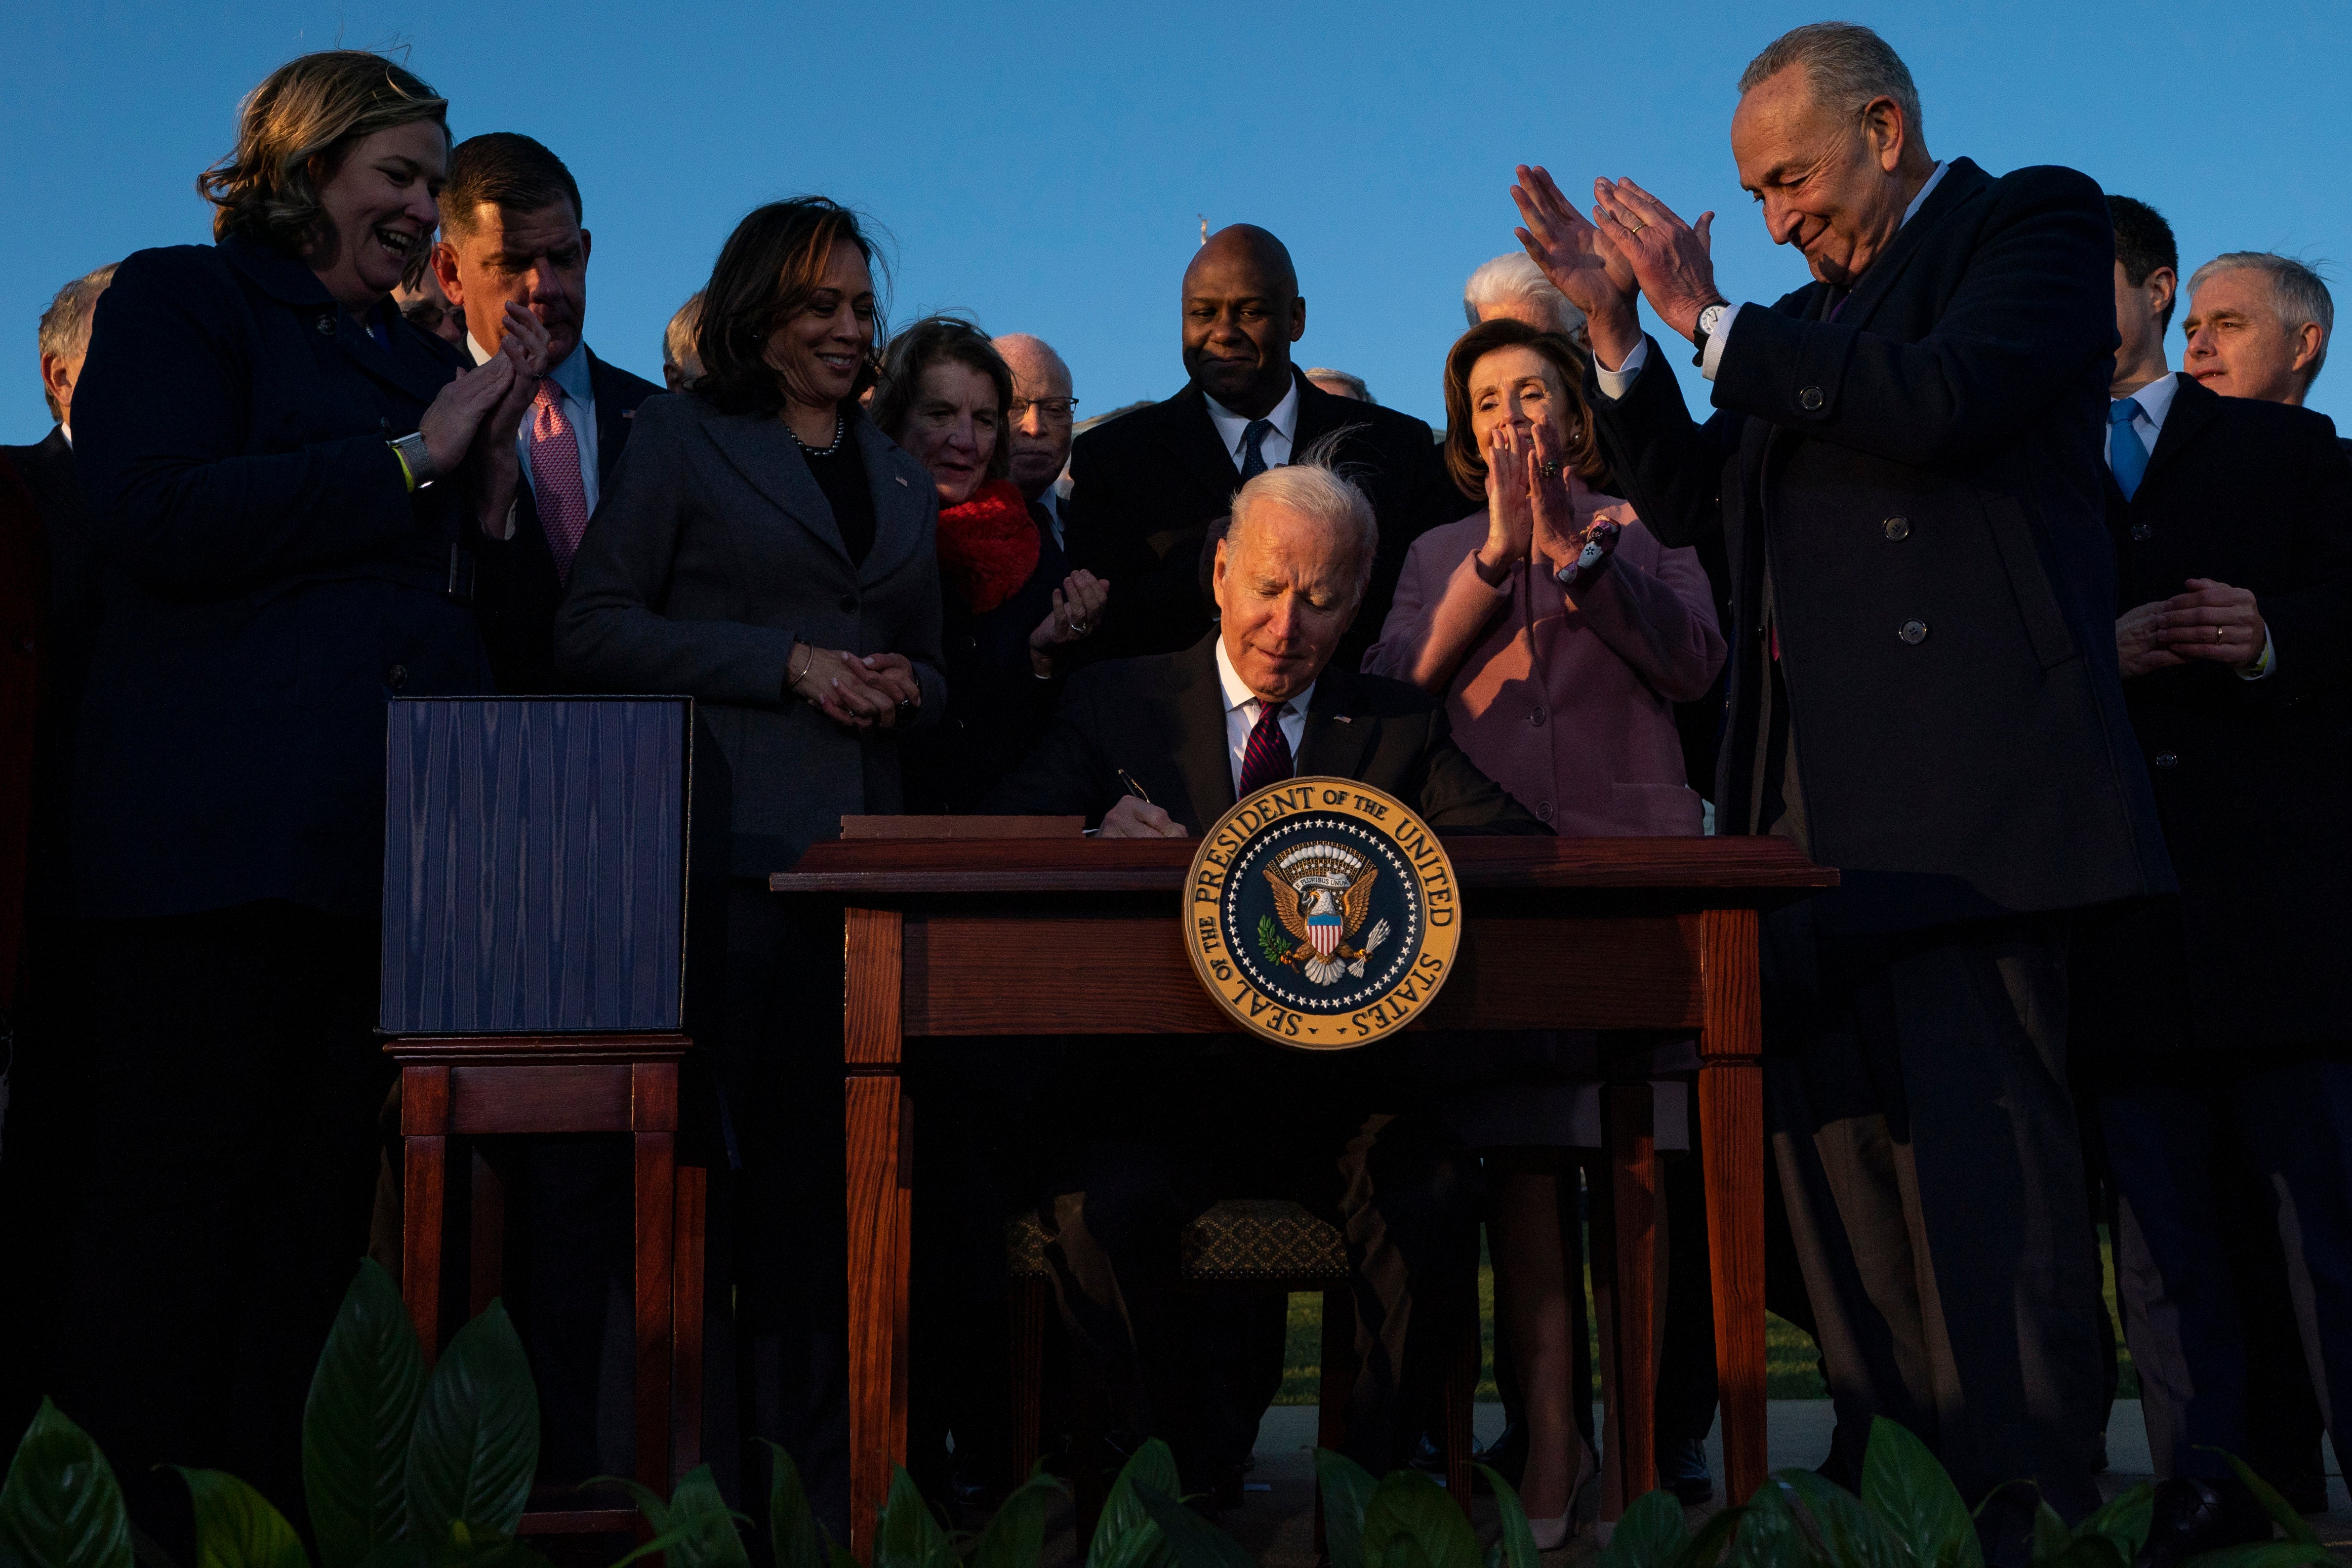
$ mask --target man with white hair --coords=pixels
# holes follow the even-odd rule
[[[1230,1408],[1213,1379],[1195,1375],[1223,1349],[1177,1294],[1177,1237],[1183,1225],[1223,1197],[1292,1197],[1359,1238],[1360,1346],[1367,1354],[1348,1426],[1349,1452],[1378,1474],[1404,1462],[1434,1370],[1406,1361],[1416,1275],[1472,1261],[1449,1252],[1461,1236],[1457,1154],[1434,1127],[1412,1116],[1373,1119],[1404,1103],[1394,1059],[1377,1046],[1349,1053],[1290,1053],[1255,1040],[1184,1038],[1073,1057],[1057,1087],[1072,1108],[1059,1124],[1090,1131],[1055,1173],[1047,1254],[1080,1366],[1099,1384],[1117,1446],[1160,1435],[1174,1447],[1188,1490],[1233,1492],[1239,1456],[1226,1442]],[[992,812],[1083,816],[1106,837],[1192,837],[1257,789],[1301,774],[1360,779],[1403,800],[1441,833],[1543,833],[1549,831],[1461,754],[1437,702],[1408,684],[1357,673],[1332,659],[1372,580],[1378,533],[1370,499],[1327,464],[1329,443],[1243,485],[1212,570],[1220,623],[1182,652],[1104,662],[1073,674],[1047,741],[988,799]],[[1424,1326],[1414,1344],[1451,1343]]]
[[[2324,364],[2332,328],[2332,296],[2316,271],[2303,262],[2271,252],[2236,252],[2221,255],[2200,267],[2190,277],[2183,371],[2215,393],[2300,406]]]
[[[1522,250],[1497,256],[1475,268],[1465,284],[1463,305],[1468,324],[1474,326],[1489,319],[1507,319],[1518,320],[1539,330],[1573,336],[1584,324],[1585,315],[1544,276],[1540,267]]]
[[[1057,483],[1067,465],[1074,436],[1076,397],[1072,373],[1064,359],[1044,340],[1029,333],[1011,333],[993,338],[992,344],[1013,374],[1013,395],[1006,414],[1012,429],[1010,477],[1058,548],[1066,541]]]
[[[1717,287],[1705,213],[1692,225],[1633,180],[1596,180],[1589,220],[1540,169],[1518,169],[1522,244],[1588,319],[1594,427],[1622,493],[1669,546],[1725,542],[1735,596],[1729,698],[1715,799],[1723,832],[1783,835],[1843,874],[1839,888],[1763,917],[1764,1092],[1768,1129],[1839,1416],[1829,1473],[1855,1486],[1874,1418],[1895,1419],[1929,1444],[1971,1503],[2024,1474],[2063,1516],[2089,1514],[2100,1395],[2095,1248],[2065,1061],[2067,934],[2079,910],[2175,888],[2118,674],[2103,448],[2116,333],[2112,225],[2097,183],[2071,169],[2032,166],[2001,176],[1928,152],[1913,76],[1885,39],[1854,24],[1818,23],[1784,34],[1743,71],[1729,137],[1738,173],[1774,241],[1802,252],[1812,281],[1775,303],[1734,303]],[[1700,425],[1635,310],[1640,300],[1689,345],[1718,413]]]
[[[681,392],[703,374],[703,367],[696,340],[702,308],[703,294],[699,289],[677,309],[665,328],[663,344],[663,376],[667,391],[674,393]]]

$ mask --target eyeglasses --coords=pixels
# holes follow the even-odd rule
[[[1014,400],[1009,403],[1007,410],[1009,419],[1017,424],[1034,406],[1047,421],[1054,423],[1069,423],[1079,400],[1075,397],[1031,400]]]

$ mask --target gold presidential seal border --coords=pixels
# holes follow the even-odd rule
[[[1202,836],[1186,879],[1183,937],[1192,966],[1204,989],[1240,1028],[1286,1047],[1315,1051],[1353,1049],[1397,1031],[1430,1004],[1453,971],[1462,929],[1458,888],[1449,859],[1436,836],[1408,805],[1383,791],[1340,777],[1301,777],[1256,791],[1227,811]],[[1346,1012],[1304,1013],[1251,982],[1244,963],[1228,950],[1221,914],[1230,868],[1253,838],[1286,818],[1311,815],[1348,817],[1384,832],[1412,871],[1422,912],[1423,946],[1412,964],[1362,1006]]]

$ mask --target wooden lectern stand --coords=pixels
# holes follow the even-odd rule
[[[899,1077],[905,1039],[929,1036],[1224,1033],[1233,1026],[1193,977],[1177,915],[1193,841],[852,840],[814,845],[772,889],[841,906],[846,949],[845,1020],[853,1551],[868,1562],[891,1465],[906,1453],[911,1118]],[[1465,936],[1454,974],[1416,1027],[1455,1030],[1594,1029],[1690,1031],[1699,1036],[1698,1113],[1705,1168],[1727,1493],[1741,1502],[1765,1475],[1762,1135],[1757,910],[1836,883],[1781,840],[1750,838],[1596,839],[1463,838],[1445,841],[1464,894]],[[1626,1131],[1615,1150],[1618,1357],[1628,1367],[1651,1364],[1649,1233],[1655,1198],[1646,1117],[1627,1099],[1604,1116]],[[1619,1448],[1629,1498],[1653,1486],[1649,1378],[1621,1378]]]

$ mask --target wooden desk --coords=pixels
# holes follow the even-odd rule
[[[1196,845],[1190,841],[898,841],[820,842],[771,888],[840,906],[845,933],[853,1551],[867,1562],[891,1465],[906,1454],[910,1191],[903,1176],[914,1131],[899,1076],[905,1039],[924,1036],[1225,1033],[1232,1026],[1192,975],[1178,921],[1181,885]],[[1762,1145],[1758,910],[1837,882],[1776,838],[1603,839],[1458,838],[1445,843],[1465,894],[1465,937],[1452,978],[1416,1028],[1679,1030],[1699,1037],[1698,1084],[1727,1491],[1742,1501],[1765,1475]],[[1647,1378],[1632,1379],[1636,1422],[1621,1432],[1631,1496],[1652,1472]],[[1619,1356],[1629,1365],[1647,1365],[1650,1338],[1646,1305],[1620,1292]],[[1619,1169],[1646,1180],[1646,1124],[1638,1157],[1618,1151]],[[1643,1241],[1619,1224],[1614,1243],[1621,1260]]]

